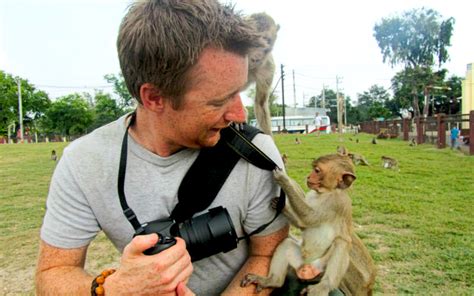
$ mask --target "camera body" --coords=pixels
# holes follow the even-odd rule
[[[158,253],[165,249],[170,247],[176,243],[173,237],[180,237],[186,242],[186,246],[193,262],[221,252],[227,252],[237,247],[238,239],[230,216],[227,210],[221,206],[210,209],[207,213],[200,215],[178,223],[171,219],[155,220],[144,225],[144,230],[141,234],[159,233],[160,239],[157,244],[143,253],[150,255]]]

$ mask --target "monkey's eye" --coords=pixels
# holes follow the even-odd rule
[[[315,167],[314,169],[315,173],[319,174],[321,171],[322,170],[318,167]]]

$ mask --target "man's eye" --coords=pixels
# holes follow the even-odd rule
[[[214,107],[221,107],[225,105],[227,101],[225,100],[214,100],[216,101],[211,101],[209,104]]]

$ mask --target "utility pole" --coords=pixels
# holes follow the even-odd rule
[[[296,108],[297,104],[296,99],[296,94],[295,77],[295,72],[296,71],[292,70],[293,80],[293,88],[294,104],[294,114],[292,115],[296,115]]]
[[[285,77],[284,71],[284,67],[282,63],[281,65],[281,77],[282,95],[282,106],[283,124],[283,132],[287,131],[286,130],[286,123],[285,110],[284,87],[284,75]]]
[[[341,133],[342,133],[342,108],[341,99],[339,93],[339,76],[336,75],[336,98],[337,112],[338,128],[338,132]]]
[[[21,79],[19,78],[17,78],[18,92],[18,97],[19,115],[19,119],[20,129],[21,134],[20,136],[22,144],[24,139],[23,120],[22,107],[21,88]]]
[[[326,86],[327,85],[323,84],[322,97],[322,99],[321,108],[323,108],[325,112],[326,110],[325,95],[325,90]]]

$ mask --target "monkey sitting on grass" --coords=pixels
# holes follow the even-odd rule
[[[313,169],[307,179],[307,185],[311,190],[305,195],[303,189],[282,170],[274,170],[274,177],[287,195],[287,199],[283,212],[291,223],[302,230],[302,241],[290,237],[284,240],[277,248],[272,258],[268,277],[251,274],[247,274],[242,281],[242,287],[255,283],[257,292],[267,287],[282,287],[289,267],[293,268],[300,279],[308,280],[321,274],[319,283],[309,285],[301,292],[310,295],[327,295],[330,291],[339,288],[347,295],[371,295],[375,279],[375,267],[372,259],[366,248],[354,232],[352,222],[352,206],[347,190],[356,178],[354,172],[354,165],[348,157],[336,154],[331,154],[319,158],[313,162]]]

